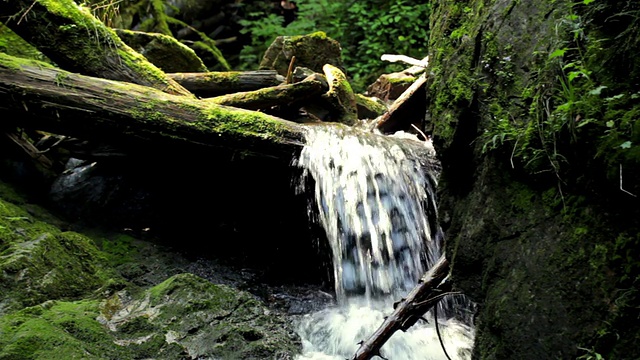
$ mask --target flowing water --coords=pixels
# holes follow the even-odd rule
[[[419,146],[405,146],[407,140],[361,132],[345,128],[317,126],[310,129],[306,135],[306,143],[296,164],[304,170],[298,189],[314,194],[309,211],[325,230],[332,252],[337,305],[303,317],[297,323],[298,331],[303,340],[303,355],[298,359],[350,359],[358,348],[358,343],[370,336],[393,310],[393,302],[399,300],[413,288],[422,274],[441,256],[443,236],[437,222],[435,191],[438,174],[433,148],[426,142]],[[431,319],[428,324],[415,324],[407,333],[398,332],[382,347],[382,355],[391,360],[446,359]],[[467,359],[472,343],[473,330],[453,319],[439,321],[443,342],[451,359]],[[305,189],[311,183],[314,189]]]

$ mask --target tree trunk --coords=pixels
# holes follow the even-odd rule
[[[120,146],[124,149],[139,150],[144,147],[164,148],[183,145],[194,146],[198,149],[213,148],[232,148],[289,160],[301,147],[304,126],[261,113],[233,108],[210,103],[188,97],[171,95],[144,86],[84,76],[49,67],[42,63],[28,62],[0,53],[0,110],[3,114],[2,123],[27,128],[37,129],[90,140],[96,140]]]
[[[192,96],[190,92],[168,77],[159,69],[150,63],[141,55],[122,42],[115,32],[106,26],[87,11],[71,0],[0,0],[0,20],[24,39],[29,42],[62,68],[75,73],[149,86],[171,94]]]
[[[440,296],[450,290],[450,283],[442,283],[449,271],[449,264],[444,254],[422,278],[421,282],[408,294],[407,298],[398,303],[393,313],[387,317],[381,326],[365,341],[361,345],[354,356],[352,360],[368,360],[375,356],[380,356],[380,349],[393,334],[398,330],[405,331],[415,324],[429,309],[436,305],[441,298]]]
[[[284,77],[280,75],[274,70],[259,70],[257,71],[235,72],[184,73],[180,73],[166,74],[171,78],[196,95],[202,97],[213,97],[237,92],[252,91],[268,87],[280,85],[284,82]]]

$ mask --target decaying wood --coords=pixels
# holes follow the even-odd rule
[[[349,125],[353,125],[358,121],[357,112],[357,107],[356,98],[349,83],[344,73],[338,68],[329,64],[324,64],[323,70],[329,86],[329,91],[323,97],[329,105],[331,110],[334,114],[332,120]]]
[[[279,85],[284,82],[284,77],[280,75],[274,70],[259,70],[257,71],[233,72],[184,73],[178,73],[166,74],[171,78],[196,95],[202,97],[212,97],[239,92],[252,91],[260,89]]]
[[[34,46],[63,69],[76,73],[108,79],[129,82],[155,88],[171,94],[191,96],[190,92],[169,78],[160,70],[149,62],[141,55],[123,43],[113,30],[107,27],[84,8],[80,7],[71,0],[48,1],[44,0],[0,0],[0,20],[20,36]]]
[[[252,110],[265,109],[277,105],[285,105],[296,102],[300,102],[311,97],[319,95],[326,89],[320,81],[311,79],[293,84],[283,85],[261,89],[249,92],[240,92],[207,99],[205,101],[217,104],[231,106]]]
[[[106,142],[128,149],[140,149],[146,147],[163,148],[181,146],[191,146],[197,149],[216,148],[231,148],[278,158],[290,161],[292,154],[300,149],[303,127],[298,124],[256,112],[222,106],[188,97],[171,95],[143,86],[73,74],[56,68],[42,66],[33,62],[28,63],[0,53],[0,108],[3,123],[20,127],[39,130],[91,140]]]
[[[380,355],[380,349],[393,334],[399,330],[405,331],[415,324],[428,310],[435,306],[442,297],[442,295],[450,291],[450,284],[442,281],[447,277],[449,270],[449,264],[444,254],[422,278],[420,283],[408,294],[406,298],[399,302],[391,315],[387,317],[381,326],[365,341],[361,345],[354,356],[352,360],[367,360]]]
[[[424,94],[424,89],[426,82],[426,74],[423,73],[419,78],[415,80],[411,86],[406,90],[402,94],[399,98],[395,100],[386,113],[376,119],[376,126],[382,133],[387,133],[407,128],[410,125],[406,122],[415,119],[415,114],[424,114],[425,107]],[[413,113],[413,117],[407,116],[407,112]],[[409,109],[416,106],[417,109]],[[419,109],[417,105],[421,105]]]

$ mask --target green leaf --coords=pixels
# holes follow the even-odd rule
[[[563,56],[564,54],[568,49],[569,48],[561,48],[563,49],[558,49],[553,52],[549,55],[549,59],[553,59],[554,58]]]
[[[627,141],[623,143],[619,146],[621,147],[619,148],[628,149],[631,147],[632,143],[631,141]]]
[[[583,73],[578,71],[577,71],[573,71],[569,73],[567,77],[570,82]]]
[[[615,125],[614,121],[612,120],[606,122],[606,126],[609,128],[613,128]]]
[[[600,95],[602,90],[608,87],[606,86],[602,85],[590,91],[589,92],[590,95]]]
[[[588,5],[596,0],[583,0],[583,4]]]
[[[618,94],[611,97],[609,97],[605,99],[604,100],[608,102],[611,101],[619,99],[625,96],[624,95],[623,93],[620,94]]]

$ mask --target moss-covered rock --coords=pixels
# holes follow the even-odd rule
[[[433,8],[430,43],[432,73],[428,91],[430,126],[443,163],[440,209],[447,237],[447,253],[452,262],[452,275],[459,287],[480,304],[474,358],[487,359],[575,358],[582,355],[617,359],[638,358],[639,327],[622,324],[621,317],[638,315],[638,261],[626,254],[638,251],[637,200],[619,188],[621,166],[612,167],[611,179],[605,179],[606,163],[597,158],[613,159],[629,170],[630,192],[635,192],[637,162],[629,161],[634,151],[635,131],[628,132],[634,122],[611,112],[609,106],[630,93],[606,100],[595,112],[588,104],[603,89],[633,87],[622,76],[612,76],[616,66],[602,67],[603,60],[622,47],[605,48],[601,45],[621,35],[598,39],[586,24],[606,19],[586,16],[592,12],[601,13],[616,2],[585,3],[517,1],[474,1],[458,2],[436,1]],[[588,79],[618,79],[601,87],[585,88]],[[621,134],[605,151],[596,153],[601,139],[611,139],[611,134]],[[634,104],[625,103],[625,114],[633,113]],[[624,62],[630,74],[638,71],[630,62]],[[637,44],[624,40],[629,49],[637,49]],[[613,116],[608,130],[601,127]],[[617,156],[628,149],[625,160]],[[627,31],[639,31],[630,24]],[[570,47],[580,48],[570,55]],[[610,33],[611,25],[602,29]]]
[[[295,66],[304,67],[308,68],[318,73],[322,73],[324,64],[329,64],[338,68],[343,72],[345,71],[341,58],[341,51],[340,44],[336,41],[326,36],[325,32],[317,32],[306,35],[296,36],[283,36],[277,37],[267,50],[260,64],[260,69],[274,69],[280,74],[286,77],[292,57],[295,57]]]
[[[300,351],[299,340],[289,327],[286,321],[266,308],[250,294],[221,285],[215,285],[192,274],[179,274],[146,291],[139,299],[128,301],[125,295],[110,300],[117,310],[104,315],[100,318],[114,333],[120,345],[134,349],[137,354],[144,348],[152,354],[170,351],[175,347],[179,347],[191,358],[211,357],[225,359],[288,359]],[[163,334],[162,338],[157,338],[158,334]]]
[[[42,221],[20,207],[0,198],[0,305],[0,314],[27,306],[31,306],[48,300],[61,299],[77,299],[91,294],[98,290],[119,282],[118,277],[106,264],[105,259],[92,241],[83,235],[73,232],[62,232],[57,228]]]
[[[75,232],[59,230],[63,223],[39,207],[30,204],[9,186],[0,181],[0,359],[45,359],[53,357],[67,359],[202,358],[243,359],[290,359],[300,351],[300,341],[283,317],[271,311],[251,294],[225,286],[217,285],[191,274],[178,274],[158,284],[177,270],[163,269],[145,276],[145,281],[125,282],[119,273],[136,278],[148,267],[163,267],[159,254],[141,253],[139,249],[147,249],[128,235],[95,236],[97,241]]]
[[[50,301],[37,306],[29,307],[14,313],[0,317],[0,359],[115,359],[132,358],[133,354],[126,348],[115,345],[108,329],[96,320],[100,313],[99,301],[90,301],[68,302]]]

